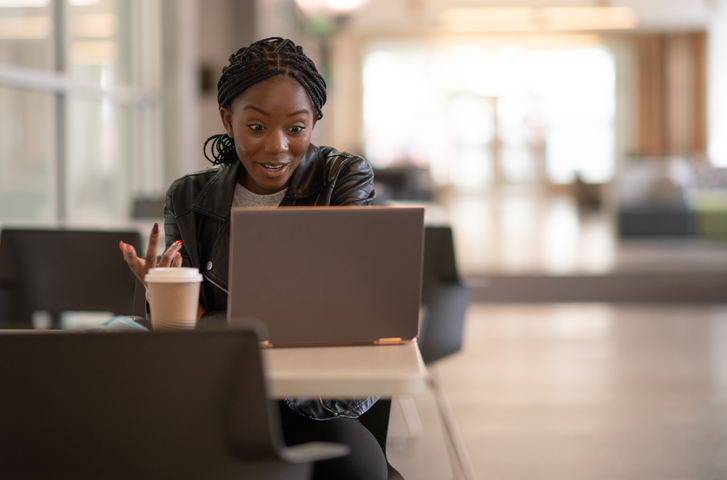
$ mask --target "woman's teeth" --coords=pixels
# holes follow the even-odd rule
[[[285,165],[281,164],[276,165],[268,164],[263,164],[264,167],[269,170],[275,171],[281,169]]]

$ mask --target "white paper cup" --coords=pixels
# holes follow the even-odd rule
[[[199,299],[200,284],[203,278],[197,268],[187,267],[161,267],[150,269],[144,278],[148,290],[152,328],[154,330],[191,329],[196,328]]]

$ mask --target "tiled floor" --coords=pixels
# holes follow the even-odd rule
[[[629,480],[719,480],[727,477],[727,305],[641,305],[621,306],[602,304],[471,305],[467,320],[464,350],[440,363],[437,368],[456,417],[478,479]],[[424,432],[404,449],[399,449],[406,434],[401,410],[393,409],[389,448],[390,461],[409,480],[440,480],[454,478],[448,464],[447,452],[432,396],[428,393],[416,396]]]

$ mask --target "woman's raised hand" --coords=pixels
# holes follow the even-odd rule
[[[181,240],[174,242],[164,253],[157,264],[157,250],[159,238],[159,228],[157,223],[155,223],[151,233],[145,258],[140,258],[132,245],[121,242],[119,244],[120,249],[128,266],[140,281],[144,282],[144,278],[149,269],[157,267],[180,267],[182,264],[182,258],[180,252],[182,244]]]

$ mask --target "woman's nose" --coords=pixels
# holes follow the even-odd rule
[[[281,153],[287,151],[288,147],[288,143],[287,138],[284,132],[277,130],[272,130],[267,137],[265,147],[267,153]]]

